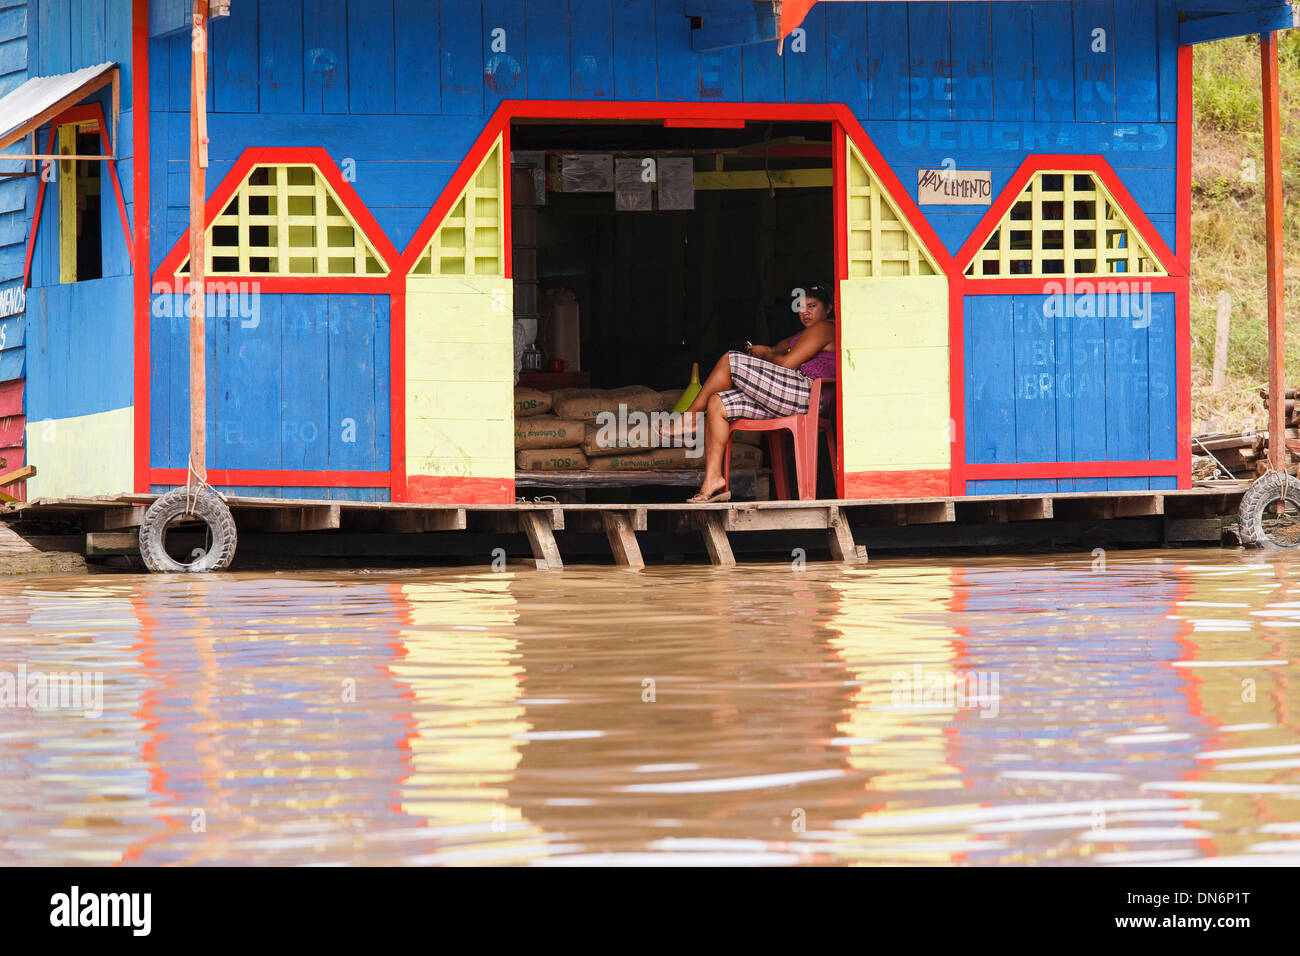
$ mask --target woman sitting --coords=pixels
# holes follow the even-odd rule
[[[751,345],[744,352],[732,351],[720,358],[684,415],[683,430],[690,431],[698,412],[705,411],[705,473],[700,492],[687,501],[693,503],[729,501],[731,496],[721,469],[733,420],[740,419],[768,419],[806,413],[810,398],[810,386],[813,379],[833,377],[836,368],[833,295],[824,284],[816,283],[805,286],[800,300],[795,303],[804,330],[771,346]]]

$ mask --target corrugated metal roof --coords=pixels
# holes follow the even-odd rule
[[[117,64],[109,62],[67,73],[29,79],[19,87],[0,99],[0,140],[5,139],[62,100],[74,95],[115,68]]]

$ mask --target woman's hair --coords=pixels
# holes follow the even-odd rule
[[[805,296],[819,300],[825,305],[829,313],[834,313],[834,296],[829,286],[821,282],[813,281],[802,286]]]

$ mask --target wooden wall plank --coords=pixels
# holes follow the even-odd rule
[[[1177,330],[1174,296],[1169,293],[1150,294],[1149,360],[1148,393],[1149,457],[1154,460],[1171,460],[1178,458],[1177,431],[1178,404],[1176,356]],[[1153,479],[1151,488],[1158,487],[1155,483],[1158,479]]]
[[[993,117],[993,81],[992,28],[990,18],[990,4],[986,2],[959,2],[950,4],[952,67],[952,101],[953,119],[960,121],[987,121]]]
[[[304,58],[303,53],[303,0],[278,0],[273,6],[269,5],[260,12],[258,41],[259,53],[259,95],[260,109],[265,112],[283,113],[303,111],[304,98],[303,81]]]
[[[576,100],[599,100],[612,99],[614,94],[612,9],[610,0],[570,0],[568,13],[570,25],[569,38],[570,82],[570,96]]]
[[[1116,115],[1115,91],[1115,64],[1116,50],[1119,40],[1115,27],[1115,0],[1076,0],[1072,3],[1073,11],[1075,82],[1075,120],[1080,122],[1115,121]],[[1132,0],[1124,0],[1122,5],[1127,6]]]
[[[480,53],[483,48],[483,25],[481,11],[467,3],[445,2],[440,4],[439,13],[441,65],[440,70],[442,113],[479,116],[484,109],[483,64]]]
[[[846,103],[859,118],[867,116],[869,60],[867,21],[868,4],[846,3],[827,4],[825,13],[827,37],[827,96],[830,101]]]
[[[798,29],[803,31],[803,44],[797,43],[794,34],[786,38],[783,57],[785,72],[786,99],[790,102],[825,102],[827,83],[826,4],[817,4],[808,13]]]
[[[690,21],[685,15],[680,0],[656,0],[657,79],[658,99],[665,101],[698,101],[700,97],[700,74],[698,57],[691,48]]]
[[[993,119],[1005,121],[1033,120],[1034,63],[1032,55],[1033,47],[1033,12],[1028,4],[1016,2],[1002,2],[991,2],[993,82]]]
[[[1156,0],[1130,0],[1115,4],[1115,92],[1118,122],[1157,122],[1159,118],[1158,52],[1156,26]]]
[[[746,45],[741,48],[743,97],[746,102],[772,103],[785,101],[785,75],[783,59],[778,54],[776,41]]]
[[[645,37],[654,33],[656,19],[655,0],[613,0],[612,17],[615,97],[620,100],[639,101],[655,100],[657,81],[655,58],[645,55]]]
[[[380,471],[390,468],[391,453],[391,301],[389,296],[377,295],[372,297],[374,332],[374,367],[372,389],[374,413],[374,446],[373,467]],[[372,497],[362,500],[377,500]]]
[[[329,297],[325,295],[287,295],[283,297],[281,371],[283,400],[280,419],[283,468],[298,470],[326,470],[329,466],[328,418],[329,410]]]
[[[348,111],[347,0],[303,0],[304,96],[304,113],[343,113]]]
[[[394,7],[395,29],[395,108],[398,113],[433,114],[440,112],[440,82],[438,58],[439,44],[439,3],[435,0],[395,0]]]
[[[70,0],[71,18],[70,54],[72,67],[75,69],[104,62],[106,58],[105,53],[105,0]]]
[[[966,296],[964,306],[965,373],[966,377],[965,400],[967,463],[993,463],[1014,462],[1016,453],[1015,382],[1012,303],[1009,298],[993,296]]]
[[[1015,418],[1016,462],[1058,461],[1055,394],[1056,390],[1054,352],[1055,319],[1049,316],[1046,296],[1021,296],[1011,297],[1013,324],[1013,343],[1016,371]],[[1039,493],[1057,491],[1056,480],[1018,480],[1017,493]]]
[[[525,70],[528,97],[535,99],[568,99],[570,95],[570,69],[569,48],[570,24],[567,0],[526,0],[526,53]]]
[[[741,46],[727,49],[700,53],[700,96],[703,101],[739,102],[743,99],[742,52]]]
[[[952,118],[951,80],[952,56],[948,3],[923,2],[908,4],[908,72],[910,88],[909,117],[915,120],[948,120]]]
[[[391,114],[396,110],[395,85],[395,32],[393,0],[348,0],[348,50],[349,72],[348,77],[349,109],[350,113]],[[477,49],[477,44],[469,50],[471,57]]]
[[[1158,54],[1157,75],[1159,122],[1176,122],[1178,102],[1178,44],[1179,30],[1177,0],[1157,0],[1157,45]]]
[[[72,69],[71,46],[71,8],[65,0],[38,0],[38,37],[39,49],[37,75],[45,75],[67,72]]]
[[[867,4],[868,35],[871,46],[868,116],[872,121],[905,119],[909,109],[907,25],[907,2],[878,2]]]
[[[243,0],[232,5],[231,16],[213,20],[209,32],[212,103],[216,112],[256,113],[259,108],[259,36],[260,0]],[[172,38],[172,111],[188,112],[190,83],[190,37],[180,34]]]
[[[281,440],[282,295],[260,294],[255,317],[240,316],[238,293],[209,297],[218,310],[223,307],[214,300],[225,299],[226,317],[210,314],[206,323],[213,331],[213,348],[208,399],[208,448],[215,467],[257,469],[282,467]]]
[[[1074,120],[1074,57],[1072,19],[1066,5],[1048,0],[1038,0],[1032,4],[1034,76],[1034,120],[1060,122]]]
[[[329,300],[329,417],[326,430],[328,441],[330,468],[340,470],[365,470],[375,468],[375,424],[374,379],[376,342],[373,295],[330,295]]]
[[[484,0],[482,24],[485,112],[491,114],[503,99],[523,97],[526,92],[526,79],[524,75],[524,65],[526,61],[526,35],[524,6],[513,0]]]
[[[1107,456],[1109,460],[1128,460],[1149,458],[1150,447],[1149,428],[1149,358],[1148,327],[1141,325],[1142,320],[1134,318],[1118,309],[1106,309],[1106,408]],[[1111,478],[1107,480],[1107,489],[1148,488],[1147,479],[1121,479]]]

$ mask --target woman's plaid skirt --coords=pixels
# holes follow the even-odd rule
[[[728,355],[732,387],[717,393],[729,421],[740,419],[770,419],[806,413],[810,398],[810,380],[801,372],[743,352],[731,351]]]

